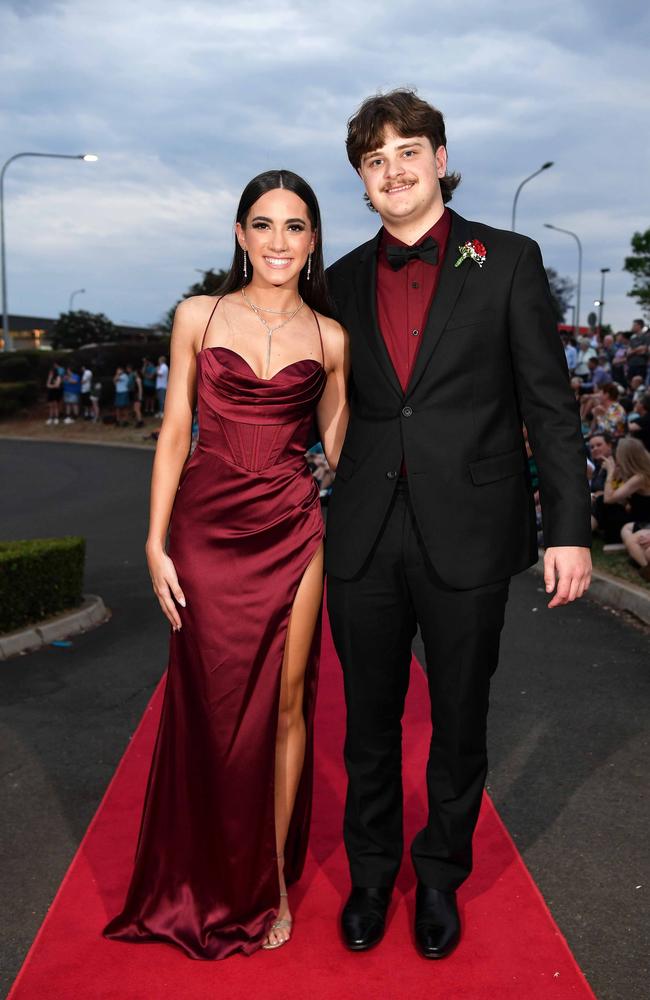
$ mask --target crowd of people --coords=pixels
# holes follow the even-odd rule
[[[162,354],[156,362],[144,356],[139,367],[131,365],[118,365],[112,378],[113,388],[107,403],[102,400],[103,384],[88,366],[63,366],[57,362],[53,363],[48,373],[46,383],[48,410],[46,424],[71,424],[79,420],[96,422],[101,421],[118,426],[128,426],[133,422],[136,427],[142,427],[146,416],[161,419],[163,415],[169,370],[166,357]]]
[[[563,333],[564,348],[572,386],[580,407],[580,418],[588,452],[587,469],[592,499],[592,529],[602,540],[606,548],[623,546],[643,578],[650,583],[650,331],[640,318],[633,322],[631,332],[580,337],[576,340]]]

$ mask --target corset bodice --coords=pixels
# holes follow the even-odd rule
[[[224,346],[202,348],[197,357],[199,438],[197,447],[202,451],[212,453],[227,462],[250,471],[261,471],[283,462],[302,461],[307,448],[315,409],[324,389],[326,377],[322,364],[314,359],[304,359],[286,366],[269,379],[259,378],[240,355]]]

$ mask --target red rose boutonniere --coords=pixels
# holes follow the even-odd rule
[[[479,240],[472,240],[459,247],[460,255],[459,259],[455,262],[455,267],[459,267],[468,256],[472,258],[481,268],[486,261],[486,248]]]

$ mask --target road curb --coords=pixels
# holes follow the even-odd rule
[[[629,611],[646,624],[650,625],[650,592],[642,588],[618,579],[600,570],[593,570],[591,584],[585,596],[592,600],[618,610]],[[543,560],[541,557],[537,564],[530,568],[530,571],[539,575],[543,575]]]
[[[84,595],[83,603],[80,607],[19,630],[0,636],[0,661],[38,649],[45,645],[91,629],[109,620],[112,614],[105,604],[99,595]]]

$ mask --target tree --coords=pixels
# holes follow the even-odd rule
[[[551,267],[547,267],[546,271],[558,322],[563,322],[571,299],[574,295],[576,287],[574,283],[570,279],[560,276],[556,270]]]
[[[215,296],[226,277],[228,272],[221,269],[217,271],[210,269],[203,272],[203,279],[199,282],[194,283],[168,311],[163,318],[161,325],[164,330],[171,332],[173,321],[175,311],[180,301],[192,296],[199,295],[208,295]]]
[[[635,232],[631,239],[631,244],[633,255],[625,258],[624,267],[633,277],[633,288],[626,294],[636,299],[644,316],[650,317],[650,228],[643,232]]]
[[[117,330],[114,324],[102,313],[95,314],[82,310],[61,313],[53,328],[51,338],[53,348],[76,348],[89,343],[102,343],[114,341],[117,335]]]

